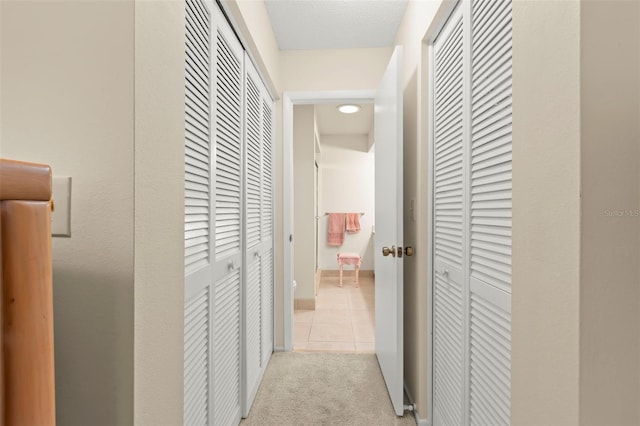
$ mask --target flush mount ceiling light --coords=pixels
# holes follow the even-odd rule
[[[342,113],[347,114],[352,114],[358,112],[362,108],[358,105],[352,104],[342,104],[344,105],[340,105],[336,108]]]

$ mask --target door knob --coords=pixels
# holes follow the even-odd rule
[[[397,256],[396,255],[396,249],[395,245],[390,248],[386,247],[384,247],[382,248],[382,252],[385,257],[390,255],[393,257]]]
[[[409,246],[404,248],[404,254],[407,256],[413,256],[413,247]]]

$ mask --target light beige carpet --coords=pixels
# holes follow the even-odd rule
[[[413,415],[407,412],[404,417],[397,417],[394,412],[375,355],[371,354],[351,354],[290,352],[288,353],[276,353],[272,356],[248,418],[240,423],[245,426],[254,425],[266,426],[275,425],[353,425],[371,426],[416,425]]]

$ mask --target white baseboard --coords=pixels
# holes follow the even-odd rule
[[[274,348],[274,352],[286,352],[285,348],[282,346],[275,346]]]

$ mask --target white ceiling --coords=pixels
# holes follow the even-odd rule
[[[319,135],[367,135],[372,130],[374,119],[374,106],[371,102],[370,104],[359,104],[362,108],[359,112],[352,114],[346,114],[340,113],[337,109],[338,104],[318,104],[315,106],[318,131]]]
[[[380,47],[391,47],[409,0],[264,0],[280,50],[359,48]]]

